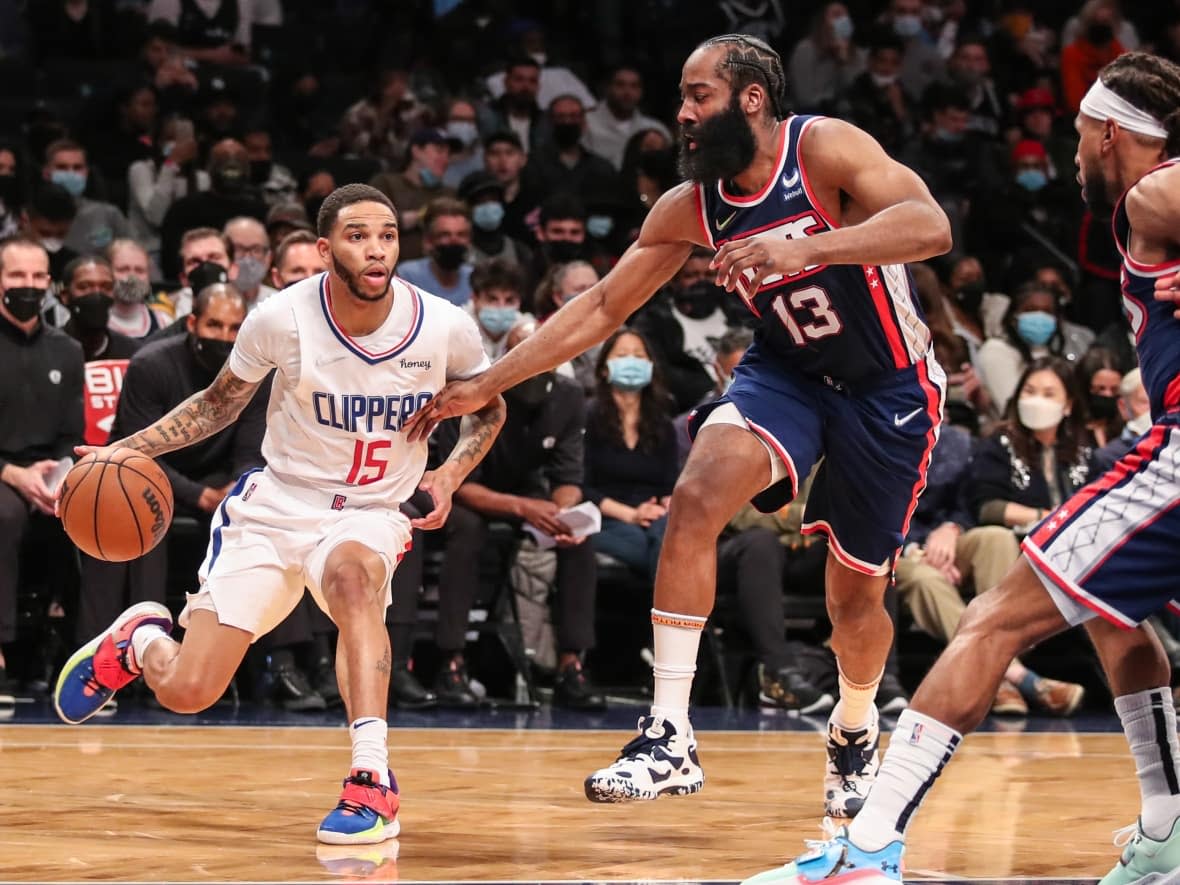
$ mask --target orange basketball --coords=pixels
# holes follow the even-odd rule
[[[108,561],[128,561],[144,555],[160,542],[170,526],[174,503],[170,484],[162,469],[150,458],[129,448],[117,448],[106,454],[85,456],[70,470],[62,484],[58,510],[66,533],[82,551],[96,558]]]

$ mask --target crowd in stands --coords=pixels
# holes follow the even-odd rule
[[[191,591],[211,516],[243,471],[261,464],[265,387],[236,424],[197,446],[160,458],[177,499],[175,536],[134,563],[107,563],[79,554],[74,585],[52,569],[43,590],[29,596],[45,559],[62,558],[51,488],[75,443],[102,444],[148,424],[209,382],[222,365],[247,314],[288,286],[324,270],[314,232],[319,203],[339,184],[367,181],[394,200],[400,225],[400,278],[469,310],[495,360],[610,271],[661,194],[677,183],[677,85],[682,61],[702,38],[733,30],[762,36],[784,56],[793,111],[834,115],[858,124],[922,177],[953,223],[954,251],[910,270],[949,384],[945,422],[888,598],[902,652],[919,632],[936,645],[949,640],[971,594],[986,592],[1019,557],[1019,540],[1049,511],[1127,452],[1152,423],[1119,293],[1119,261],[1108,222],[1085,209],[1075,180],[1073,115],[1100,67],[1124,51],[1141,49],[1180,61],[1180,1],[950,0],[539,2],[500,0],[0,0],[0,464],[0,697],[42,686],[55,661],[34,661],[29,632],[48,622],[68,647],[97,633],[128,603]],[[394,577],[392,704],[475,708],[486,700],[479,673],[468,670],[470,613],[481,601],[490,539],[509,525],[511,566],[497,572],[515,592],[533,676],[553,687],[553,704],[591,711],[607,703],[591,679],[596,659],[644,653],[601,629],[620,594],[600,592],[608,579],[637,599],[628,616],[644,621],[673,487],[687,453],[686,413],[725,391],[759,321],[714,283],[708,250],[695,250],[672,280],[605,343],[507,392],[508,421],[491,454],[458,492],[447,527],[416,542]],[[768,708],[820,714],[833,706],[834,662],[819,633],[787,634],[799,598],[822,599],[825,541],[800,532],[807,483],[779,513],[739,512],[718,546],[718,587],[727,648],[747,661],[739,696]],[[262,646],[261,693],[295,711],[337,705],[331,622],[307,599]],[[1067,668],[1049,680],[1014,659],[995,703],[996,714],[1074,713],[1083,699]],[[562,512],[588,500],[602,513],[601,531],[576,538]],[[895,652],[881,688],[880,707],[896,713],[907,700]],[[1151,620],[1179,664],[1176,621]],[[456,432],[444,425],[432,440],[433,458],[444,458]],[[557,541],[550,550],[518,532],[526,522]],[[431,508],[417,497],[402,505],[411,516]]]

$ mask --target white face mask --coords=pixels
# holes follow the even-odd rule
[[[1137,436],[1146,433],[1152,426],[1152,420],[1150,412],[1146,412],[1128,421],[1125,426],[1128,431]]]
[[[60,251],[63,247],[64,243],[62,239],[58,238],[43,238],[40,243],[46,251],[51,254],[54,254]]]
[[[1059,426],[1065,414],[1065,406],[1059,401],[1036,395],[1020,396],[1017,403],[1017,411],[1020,422],[1030,430],[1037,431],[1050,429]]]

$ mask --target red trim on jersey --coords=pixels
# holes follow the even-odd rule
[[[829,552],[843,565],[851,570],[865,575],[877,577],[887,575],[892,567],[893,558],[881,565],[874,565],[851,555],[841,544],[830,524],[825,520],[817,520],[813,522],[801,525],[801,533],[805,535],[822,534],[828,538],[829,544]]]
[[[1090,226],[1093,220],[1092,214],[1086,211],[1083,215],[1079,229],[1077,246],[1079,266],[1088,272],[1103,279],[1118,280],[1119,276],[1118,272],[1097,264],[1090,259],[1087,247]]]
[[[1180,602],[1174,600],[1168,603],[1167,607],[1173,614],[1180,615]]]
[[[703,193],[703,185],[694,185],[693,191],[697,209],[698,219],[701,224],[705,242],[713,248],[717,248],[717,244],[715,243],[710,231],[705,206],[705,201]]]
[[[1150,459],[1154,451],[1163,445],[1165,434],[1171,429],[1165,425],[1155,425],[1132,450],[1119,459],[1106,473],[1077,492],[1055,511],[1053,517],[1042,522],[1029,537],[1038,548],[1045,546],[1074,518],[1084,511],[1095,498],[1118,485],[1143,468],[1145,459]],[[1056,518],[1067,508],[1068,512],[1061,521]]]
[[[736,196],[728,193],[722,180],[718,181],[719,193],[724,200],[737,206],[750,206],[761,202],[767,195],[778,180],[788,144],[790,127],[790,120],[780,122],[781,136],[774,167],[774,172],[769,178],[758,193],[752,196]]]
[[[908,353],[898,325],[898,321],[893,311],[889,296],[885,288],[885,282],[881,279],[879,268],[867,265],[862,267],[867,287],[869,291],[896,368],[900,369],[911,365]]]
[[[418,330],[418,318],[421,308],[421,298],[412,285],[398,277],[391,277],[390,287],[395,279],[406,287],[411,294],[412,314],[409,329],[403,339],[385,351],[377,353],[369,352],[341,327],[335,316],[332,304],[332,295],[330,287],[330,278],[326,273],[324,279],[325,303],[328,309],[328,317],[336,332],[350,343],[355,348],[371,358],[378,359],[390,355],[406,345]],[[396,304],[396,290],[393,297]]]
[[[1117,225],[1120,209],[1125,213],[1125,200],[1130,191],[1140,182],[1153,173],[1176,164],[1177,159],[1170,159],[1154,166],[1137,179],[1135,183],[1124,192],[1116,203],[1111,220],[1112,230],[1116,247],[1128,268],[1143,273],[1157,274],[1162,271],[1175,269],[1180,271],[1180,258],[1156,264],[1144,264],[1133,259],[1129,253],[1129,243],[1124,244],[1118,234]],[[1130,220],[1128,215],[1127,220],[1128,235],[1130,232]]]
[[[813,117],[806,121],[801,130],[796,145],[796,158],[800,175],[805,193],[810,203],[833,230],[839,227],[815,196],[811,186],[809,177],[806,171],[802,153],[802,143],[804,136],[809,128],[820,117]]]
[[[919,476],[912,489],[911,501],[907,509],[901,532],[903,538],[908,534],[911,520],[920,496],[926,485],[929,466],[932,459],[932,453],[938,438],[938,430],[941,423],[944,392],[931,380],[926,358],[915,363],[919,383],[926,395],[927,403],[926,412],[931,425],[927,433],[927,445],[919,465]]]
[[[1135,629],[1136,625],[1112,608],[1108,610],[1071,582],[1059,574],[1056,570],[1045,558],[1043,552],[1029,538],[1021,545],[1024,552],[1034,570],[1049,580],[1075,601],[1121,629],[1128,630]]]

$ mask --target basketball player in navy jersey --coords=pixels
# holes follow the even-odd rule
[[[894,161],[864,132],[839,120],[786,114],[783,104],[785,81],[780,57],[763,40],[727,34],[702,43],[686,60],[680,85],[681,167],[688,181],[670,190],[654,205],[637,239],[608,276],[548,320],[535,335],[470,383],[451,384],[417,416],[415,433],[424,435],[442,418],[470,412],[504,389],[573,357],[609,335],[681,267],[695,245],[714,249],[717,279],[762,321],[726,395],[696,412],[691,425],[696,441],[673,496],[653,600],[655,703],[616,762],[586,778],[585,792],[592,801],[611,802],[697,792],[704,781],[687,712],[700,634],[714,603],[716,539],[733,514],[750,498],[762,511],[774,511],[791,499],[817,459],[824,457],[809,498],[803,531],[824,533],[828,538],[827,596],[842,695],[830,719],[824,810],[837,817],[856,814],[878,768],[878,716],[873,702],[894,632],[881,600],[924,478],[940,422],[944,383],[905,263],[944,253],[951,245],[948,220],[917,175]]]
[[[1180,275],[1180,66],[1143,53],[1129,53],[1108,64],[1082,102],[1075,124],[1080,137],[1076,160],[1085,200],[1098,216],[1113,216],[1115,238],[1122,257],[1122,291],[1155,424],[1114,468],[1061,505],[1024,540],[1024,555],[998,587],[973,599],[949,645],[902,714],[872,792],[854,822],[792,863],[754,877],[749,883],[899,882],[907,825],[966,733],[984,718],[1011,657],[1072,625],[1085,624],[1101,658],[1137,768],[1142,804],[1138,821],[1118,833],[1123,855],[1099,885],[1164,885],[1180,881],[1180,756],[1168,660],[1151,630],[1140,626],[1148,616],[1169,606],[1180,612],[1178,537],[1180,530]]]

